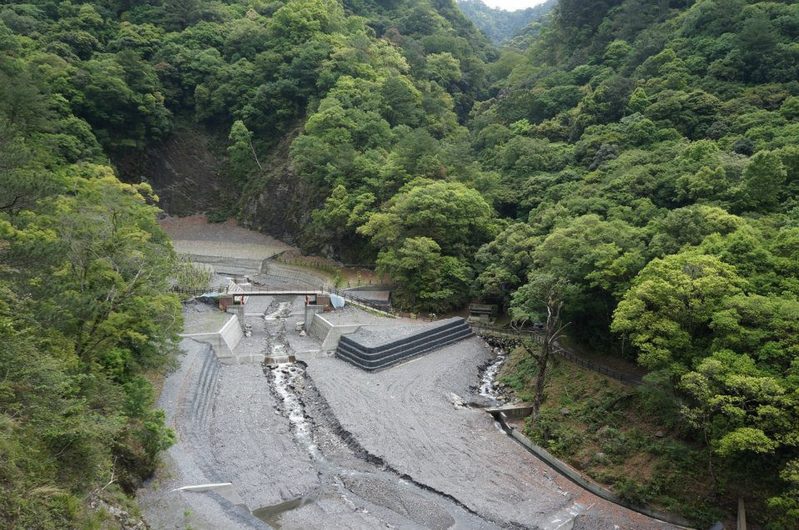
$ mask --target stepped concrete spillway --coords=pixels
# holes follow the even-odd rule
[[[336,356],[364,370],[373,371],[384,369],[409,359],[429,352],[472,336],[472,329],[462,317],[456,317],[436,322],[426,326],[415,326],[408,328],[403,332],[396,329],[383,330],[361,329],[355,332],[341,337],[336,350]]]

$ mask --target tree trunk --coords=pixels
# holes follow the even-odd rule
[[[533,417],[533,421],[537,421],[540,414],[540,409],[543,398],[547,370],[549,357],[549,346],[546,339],[542,345],[542,350],[537,359],[538,367],[538,372],[536,381],[532,415]]]
[[[563,305],[563,302],[550,295],[547,301],[546,307],[547,311],[547,319],[544,330],[544,336],[541,347],[541,351],[539,355],[536,359],[538,364],[538,369],[532,415],[534,422],[538,420],[540,413],[540,409],[543,399],[548,363],[553,346],[561,335],[565,326],[561,326],[560,319],[560,312]]]

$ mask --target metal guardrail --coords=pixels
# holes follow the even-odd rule
[[[637,386],[643,384],[642,378],[638,376],[632,375],[585,359],[557,344],[552,352],[571,362],[587,369],[601,374],[616,380],[625,384]],[[530,330],[520,331],[494,328],[487,326],[476,324],[472,324],[473,328],[478,335],[490,335],[515,339],[531,339],[540,344],[543,343],[543,335]]]

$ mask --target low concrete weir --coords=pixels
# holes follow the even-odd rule
[[[463,318],[455,317],[434,323],[399,339],[387,339],[370,337],[366,332],[357,332],[340,338],[336,352],[336,357],[343,359],[358,367],[368,371],[384,369],[409,359],[429,352],[472,336],[472,331]]]

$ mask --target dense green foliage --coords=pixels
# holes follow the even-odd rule
[[[499,45],[507,42],[523,33],[528,37],[532,34],[537,34],[541,27],[540,21],[546,17],[557,4],[557,0],[549,0],[535,7],[511,11],[490,7],[481,0],[458,0],[458,6],[465,15],[494,43]]]
[[[26,514],[46,513],[52,527],[78,513],[76,497],[107,474],[112,462],[146,471],[156,450],[169,440],[150,408],[143,371],[158,365],[176,323],[174,300],[159,296],[171,257],[166,241],[155,225],[148,187],[121,185],[104,165],[168,139],[176,116],[219,133],[229,188],[243,197],[231,210],[250,223],[252,202],[295,179],[311,190],[302,233],[292,234],[305,250],[352,262],[373,263],[396,282],[395,303],[402,309],[444,312],[478,296],[511,306],[514,291],[552,277],[571,286],[562,311],[571,333],[592,346],[634,359],[650,370],[653,387],[684,406],[670,417],[713,454],[717,494],[727,499],[743,493],[772,528],[795,528],[799,519],[799,364],[796,340],[799,323],[799,146],[799,4],[748,0],[560,0],[549,23],[524,37],[523,45],[496,52],[450,0],[233,0],[226,2],[179,0],[65,2],[36,0],[0,4],[0,263],[3,267],[0,351],[19,388],[0,387],[3,437],[2,481],[9,525],[29,526]],[[96,431],[78,422],[44,433],[40,415],[92,417]],[[36,381],[67,381],[57,392],[35,393]],[[41,485],[60,489],[41,498],[22,494]],[[71,467],[76,461],[95,471],[77,476]],[[29,352],[31,363],[20,364],[15,351]],[[45,477],[33,484],[6,477]],[[53,456],[74,450],[71,462]],[[75,442],[54,446],[51,436]],[[735,481],[750,476],[752,489]]]
[[[676,420],[713,452],[715,489],[723,495],[745,495],[772,528],[795,528],[799,521],[798,434],[799,378],[796,243],[797,231],[796,183],[799,124],[794,110],[799,92],[799,5],[792,2],[773,3],[736,0],[645,2],[634,0],[594,2],[560,1],[553,24],[523,56],[507,52],[509,75],[497,84],[498,96],[476,105],[470,131],[484,170],[501,174],[500,212],[517,220],[477,254],[478,284],[485,295],[508,298],[515,288],[546,275],[561,276],[577,288],[564,308],[573,324],[572,333],[593,346],[633,357],[650,371],[651,382],[683,404]],[[782,476],[781,486],[770,480]]]
[[[398,215],[421,199],[417,190],[407,187],[408,201],[388,201],[412,180],[442,177],[442,157],[470,168],[468,132],[462,125],[475,101],[487,95],[486,63],[495,52],[451,2],[341,3],[334,0],[292,0],[288,2],[216,2],[157,0],[144,2],[31,0],[0,5],[0,304],[0,526],[10,528],[91,527],[98,516],[86,507],[94,492],[131,491],[155,468],[157,453],[172,441],[160,412],[152,410],[153,394],[148,378],[162,368],[181,323],[178,301],[167,293],[167,276],[193,275],[188,264],[176,264],[168,242],[155,223],[157,199],[148,186],[119,183],[108,161],[134,157],[169,137],[176,118],[200,122],[227,140],[226,177],[232,190],[250,188],[271,165],[267,152],[303,124],[304,131],[290,150],[298,177],[314,183],[328,208],[320,208],[303,239],[309,248],[331,246],[351,255],[384,256],[386,271],[398,270],[388,257],[415,242],[425,219],[410,220],[402,232],[391,236],[374,221],[372,235],[357,231],[374,214]],[[453,202],[459,232],[437,242],[428,237],[438,285],[408,284],[409,303],[415,303],[418,288],[432,291],[422,297],[433,309],[465,301],[473,278],[468,255],[494,235],[493,211],[472,187],[424,182],[442,202],[440,215],[449,216],[447,200],[465,198],[464,208]],[[470,206],[480,208],[478,219],[471,220]],[[475,168],[464,179],[481,180]],[[423,160],[415,155],[420,147],[429,153]]]
[[[179,301],[168,293],[167,279],[173,260],[171,246],[156,222],[155,198],[148,186],[122,184],[105,164],[99,140],[114,145],[134,145],[159,134],[168,113],[151,90],[158,78],[125,80],[124,58],[96,57],[80,63],[77,57],[59,57],[70,41],[77,53],[96,42],[86,27],[96,31],[103,21],[90,6],[62,6],[64,18],[48,19],[42,6],[0,6],[0,185],[0,411],[0,525],[4,528],[63,528],[92,527],[102,517],[86,507],[91,494],[113,495],[132,491],[155,469],[158,453],[172,442],[172,434],[164,425],[162,412],[153,410],[154,392],[148,377],[163,367],[181,324]]]

